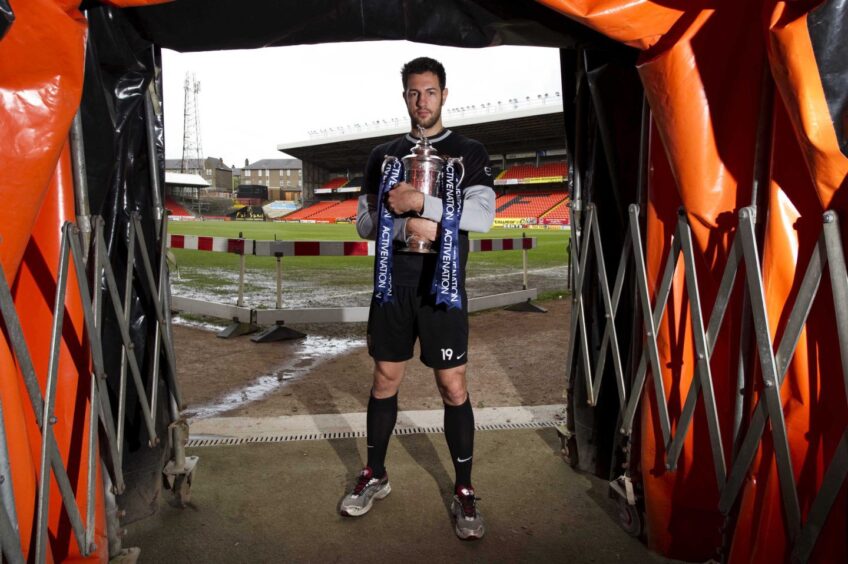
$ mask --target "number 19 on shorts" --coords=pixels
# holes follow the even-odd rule
[[[441,353],[443,362],[445,360],[449,361],[453,359],[453,349],[451,348],[441,348]]]

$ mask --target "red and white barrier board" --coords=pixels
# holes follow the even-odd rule
[[[221,252],[259,256],[375,256],[375,243],[371,241],[294,241],[256,240],[234,238],[168,234],[168,248]],[[528,250],[536,248],[536,238],[527,237],[525,238],[475,239],[470,241],[470,252],[478,252],[520,250]]]

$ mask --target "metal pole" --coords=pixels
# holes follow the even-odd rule
[[[766,188],[770,177],[774,88],[769,68],[766,66],[763,71],[760,113],[758,120],[751,202],[755,215],[756,226],[755,230],[757,245],[762,249],[767,213],[768,192]],[[753,334],[751,307],[749,295],[743,291],[739,349],[739,358],[737,368],[737,379],[733,419],[733,457],[737,455],[743,436],[743,415],[748,412],[746,405],[750,400],[749,385],[751,379],[749,375],[753,373],[754,361],[752,353],[755,348],[752,338]]]
[[[523,274],[523,290],[528,290],[528,251],[522,243]],[[522,239],[526,239],[526,233],[522,231]]]
[[[70,132],[71,154],[74,182],[75,203],[77,224],[82,234],[83,250],[83,257],[87,262],[91,236],[90,207],[88,194],[83,132],[79,108],[73,119]]]
[[[121,361],[121,367],[119,387],[117,431],[117,450],[122,460],[125,428],[128,355],[135,352],[124,346]],[[135,246],[135,224],[130,221],[129,230],[129,237],[127,251],[127,264],[125,273],[124,316],[124,320],[128,325],[130,318],[130,310],[132,298]],[[151,398],[151,413],[155,413],[154,406],[155,400]],[[102,222],[98,227],[98,238],[101,234]]]
[[[41,423],[42,440],[38,490],[38,502],[36,531],[35,562],[46,562],[46,555],[48,506],[51,480],[49,475],[48,458],[49,446],[53,439],[51,426],[55,420],[53,413],[60,348],[65,309],[64,305],[67,287],[69,250],[68,239],[74,236],[69,232],[71,224],[66,223],[61,230],[60,256],[54,304],[54,316],[51,333],[51,340],[47,378],[43,403],[43,417]],[[78,270],[82,270],[82,266],[78,264]]]
[[[145,94],[145,122],[147,133],[147,145],[151,184],[156,227],[158,232],[164,213],[159,174],[155,122],[158,121],[158,114],[155,109],[153,99],[155,94],[154,85],[154,81],[151,81]]]
[[[14,493],[9,456],[6,437],[5,420],[3,419],[2,404],[0,404],[0,501],[2,501],[2,507],[0,510],[4,511],[16,536],[19,535],[19,527],[14,498]]]
[[[88,455],[86,511],[85,540],[86,547],[81,548],[86,555],[92,553],[97,549],[94,541],[95,525],[95,500],[96,470],[98,447],[98,413],[97,388],[98,384],[97,377],[92,373],[90,379],[90,405],[88,441]]]
[[[110,559],[114,558],[120,554],[122,550],[120,519],[122,515],[118,507],[111,478],[107,469],[105,463],[101,463],[104,489],[104,496],[106,519],[106,531],[108,543],[108,551]]]
[[[245,275],[246,261],[245,254],[242,252],[239,257],[239,278],[238,291],[237,306],[243,307],[244,303],[244,281]]]
[[[282,256],[278,253],[276,256],[276,309],[282,309],[282,265],[281,260]]]

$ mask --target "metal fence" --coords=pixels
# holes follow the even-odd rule
[[[578,362],[585,381],[589,405],[597,405],[607,357],[611,357],[620,410],[620,433],[626,441],[630,438],[649,366],[653,375],[651,392],[656,396],[657,417],[663,440],[667,470],[674,472],[699,399],[703,402],[710,441],[712,462],[720,495],[719,509],[726,517],[732,512],[766,429],[771,433],[785,519],[794,562],[807,562],[848,472],[848,428],[845,429],[804,523],[802,519],[780,394],[780,390],[827,266],[830,278],[845,389],[848,399],[848,275],[837,213],[830,211],[823,214],[821,233],[807,267],[779,343],[773,348],[766,305],[766,296],[755,229],[756,207],[742,208],[738,214],[738,226],[711,313],[704,310],[699,293],[691,231],[685,211],[680,212],[671,247],[652,300],[646,272],[638,205],[629,206],[629,225],[613,286],[608,279],[595,206],[587,203],[581,228],[574,231],[572,267],[574,274],[574,300],[567,357],[567,381],[570,388]],[[726,460],[713,386],[710,362],[739,275],[745,276],[744,295],[749,307],[763,390],[743,434],[740,424],[742,404],[737,402],[733,433],[735,448],[732,460]],[[693,346],[696,358],[695,372],[673,434],[661,371],[656,328],[662,320],[681,255],[691,319]],[[616,315],[629,264],[633,269],[641,314],[643,349],[634,375],[628,379],[622,364],[622,350],[616,330]],[[603,338],[593,364],[583,291],[588,281],[588,260],[592,255],[596,262],[597,281],[604,307]],[[637,504],[628,470],[610,485],[631,507]]]
[[[129,250],[123,301],[106,251],[102,218],[93,218],[93,251],[86,261],[83,255],[82,231],[70,221],[62,226],[48,368],[44,395],[41,390],[8,282],[0,268],[0,312],[24,381],[35,421],[41,430],[41,438],[35,545],[29,556],[33,562],[45,562],[47,557],[48,513],[51,477],[55,479],[60,491],[65,512],[82,554],[87,555],[95,551],[94,536],[97,455],[102,454],[112,487],[106,496],[123,493],[125,486],[122,468],[127,389],[132,384],[136,393],[151,447],[159,442],[153,415],[156,411],[159,372],[159,347],[164,348],[167,365],[163,371],[168,381],[173,450],[173,457],[166,470],[172,486],[185,499],[196,457],[186,457],[183,450],[188,431],[179,417],[180,395],[176,380],[175,359],[171,341],[167,269],[162,246],[158,282],[154,280],[154,273],[138,217],[134,215],[129,230]],[[61,340],[66,298],[75,285],[81,299],[88,346],[91,353],[90,393],[87,399],[91,406],[87,442],[88,455],[85,470],[87,478],[85,516],[80,510],[52,430]],[[155,354],[149,375],[142,375],[130,336],[129,311],[133,290],[133,274],[136,270],[143,277],[157,314]],[[14,563],[25,561],[19,530],[6,439],[8,433],[21,431],[6,428],[0,416],[0,539],[3,557]],[[114,310],[123,346],[115,418],[106,383],[101,336],[103,306],[99,282],[105,282],[106,294]],[[166,242],[167,221],[161,223],[160,246]],[[69,281],[70,259],[76,266],[76,281]],[[88,271],[95,283],[93,288],[83,273]],[[98,429],[107,440],[101,444]],[[136,260],[136,245],[141,261]]]

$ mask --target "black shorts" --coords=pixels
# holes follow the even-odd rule
[[[426,366],[436,369],[450,368],[466,364],[468,360],[468,321],[467,298],[463,290],[462,295],[462,309],[449,309],[444,305],[435,306],[435,297],[427,291],[411,287],[396,286],[394,290],[394,302],[379,305],[372,299],[369,316],[367,335],[369,354],[377,361],[402,362],[413,358],[415,339],[420,341],[421,354],[420,359]]]

